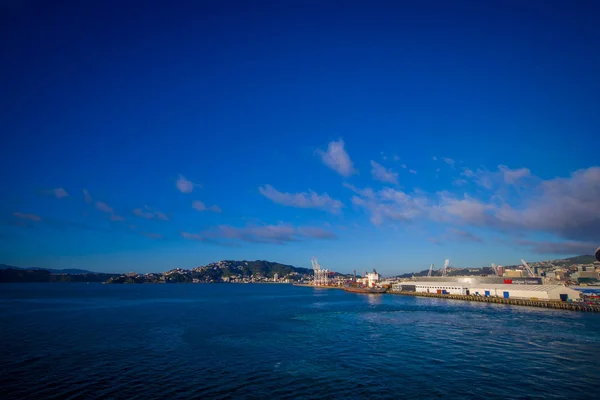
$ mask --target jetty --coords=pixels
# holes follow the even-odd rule
[[[489,297],[468,295],[446,294],[398,291],[390,291],[386,292],[390,294],[409,296],[421,297],[438,298],[456,300],[482,302],[500,304],[535,307],[544,308],[564,310],[586,312],[596,312],[600,313],[600,305],[592,305],[579,302],[548,301],[544,300],[521,299],[494,297]]]

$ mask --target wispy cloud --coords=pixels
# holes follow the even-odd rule
[[[200,184],[192,182],[181,175],[180,174],[176,182],[176,186],[179,191],[183,193],[189,193],[193,192],[194,188],[198,187],[199,188],[203,188]]]
[[[57,188],[53,189],[45,191],[47,193],[59,199],[70,196],[69,195],[69,193],[63,188]]]
[[[455,159],[454,161],[453,159],[448,157],[444,157],[443,160],[445,163],[453,167],[454,167],[455,163]]]
[[[216,230],[208,230],[201,236],[204,238],[217,238],[233,240],[239,240],[248,242],[261,243],[284,244],[290,242],[311,239],[333,239],[336,237],[334,233],[325,229],[317,227],[295,227],[291,225],[282,223],[277,225],[249,225],[242,227],[237,227],[226,225],[219,225]]]
[[[299,208],[311,208],[324,210],[333,213],[339,213],[344,206],[341,201],[333,199],[326,193],[320,195],[312,191],[299,193],[288,193],[279,191],[270,185],[259,186],[258,190],[261,194],[274,202],[281,205]]]
[[[196,209],[198,211],[202,211],[200,212],[206,211],[210,211],[215,212],[220,214],[221,210],[217,205],[213,205],[209,207],[206,206],[202,201],[196,200],[192,202],[192,208]]]
[[[393,158],[394,161],[399,161],[400,159],[401,158],[397,155],[394,155]]]
[[[417,174],[417,171],[413,169],[411,169],[410,168],[409,173],[413,174]]]
[[[592,254],[597,246],[597,243],[593,243],[585,241],[562,241],[558,242],[554,241],[542,241],[522,240],[518,240],[517,243],[518,244],[528,247],[534,252],[540,254],[552,254],[571,255]]]
[[[89,192],[85,189],[82,189],[82,190],[84,197],[85,202],[88,203],[88,204],[93,202],[93,199]]]
[[[104,202],[100,201],[96,201],[95,205],[97,209],[101,211],[107,213],[112,214],[114,213],[114,209]]]
[[[432,157],[433,161],[437,161],[437,157],[435,156]]]
[[[479,242],[480,244],[484,240],[479,236],[467,231],[454,228],[449,228],[445,237],[448,240],[464,241],[475,242]]]
[[[122,221],[125,219],[121,216],[116,214],[112,214],[110,218],[110,220],[115,222],[118,221]]]
[[[204,241],[208,240],[206,238],[199,234],[189,233],[190,232],[181,231],[180,234],[183,238],[193,240]]]
[[[348,154],[344,148],[344,141],[340,138],[339,140],[330,142],[326,151],[318,149],[317,152],[320,156],[323,163],[327,166],[341,175],[345,177],[350,176],[356,172],[353,166],[353,164]]]
[[[402,164],[401,167],[401,168],[406,169],[408,168],[406,164]]]
[[[147,219],[150,220],[154,219],[165,220],[169,220],[168,216],[165,214],[153,208],[146,205],[142,208],[138,208],[133,210],[133,214],[141,218]]]
[[[515,184],[519,182],[519,181],[523,179],[531,176],[531,171],[526,168],[514,169],[510,169],[509,167],[502,165],[497,166],[502,173],[505,182],[509,184]]]
[[[33,221],[41,221],[41,217],[39,215],[26,213],[17,212],[13,212],[13,214],[12,215],[17,218],[22,219]]]
[[[375,179],[382,182],[389,183],[396,185],[398,184],[398,173],[394,172],[390,169],[387,169],[383,166],[375,161],[371,160],[371,172],[373,179]]]
[[[600,241],[600,183],[600,166],[577,171],[569,177],[546,180],[536,179],[537,185],[510,202],[498,196],[493,196],[489,199],[472,197],[467,194],[458,195],[443,191],[433,194],[422,192],[407,193],[389,188],[375,193],[364,188],[359,192],[370,193],[368,197],[363,195],[355,196],[352,200],[353,204],[368,211],[374,224],[380,224],[386,221],[410,221],[418,217],[443,223],[486,227],[506,232],[541,232],[565,239],[577,241]],[[505,184],[512,184],[513,180],[509,179]]]

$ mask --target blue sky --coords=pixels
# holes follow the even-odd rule
[[[314,254],[324,267],[343,272],[375,268],[386,275],[441,266],[446,257],[456,267],[516,263],[522,258],[535,260],[590,253],[600,244],[600,166],[597,148],[600,117],[599,7],[593,2],[497,1],[322,2],[308,1],[206,1],[175,6],[162,2],[104,2],[97,3],[13,1],[1,5],[0,46],[4,60],[0,67],[2,197],[0,201],[0,263],[53,268],[82,268],[99,271],[162,271],[176,267],[187,268],[223,259],[264,259],[308,267]]]

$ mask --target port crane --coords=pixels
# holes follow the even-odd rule
[[[535,273],[532,269],[524,259],[521,259],[523,265],[528,273],[529,276],[532,277],[537,277]]]
[[[311,259],[311,264],[313,268],[314,274],[314,286],[324,286],[328,285],[329,281],[329,269],[322,269],[316,257],[313,256]]]
[[[442,271],[442,277],[446,277],[447,276],[448,268],[450,263],[449,259],[446,259],[444,265],[444,267]]]
[[[429,271],[427,275],[427,277],[431,277],[432,276],[434,264],[431,264],[430,267]]]

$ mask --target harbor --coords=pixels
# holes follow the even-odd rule
[[[451,300],[470,301],[510,305],[595,313],[600,312],[600,303],[598,303],[598,293],[585,291],[580,287],[572,287],[562,284],[550,284],[522,259],[522,266],[527,275],[515,277],[507,276],[503,268],[492,265],[494,276],[448,276],[449,260],[446,260],[440,276],[433,276],[433,263],[426,277],[407,279],[393,282],[385,281],[375,269],[370,273],[363,272],[362,277],[356,277],[356,270],[351,278],[343,282],[330,280],[330,271],[321,267],[316,258],[311,259],[315,279],[310,283],[301,286],[317,288],[335,288],[354,293],[375,294],[389,294],[420,297],[438,298]]]

